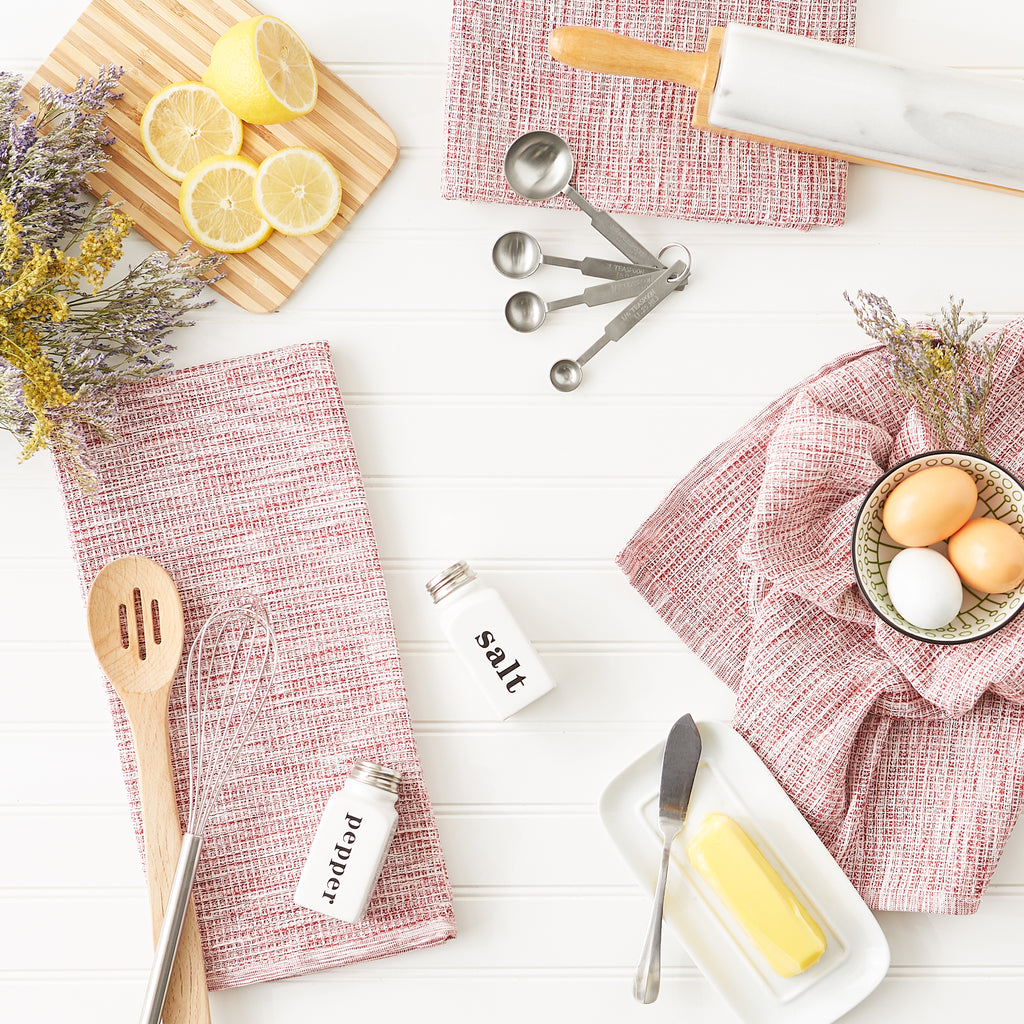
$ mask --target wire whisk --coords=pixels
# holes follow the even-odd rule
[[[149,978],[140,1024],[159,1024],[167,988],[196,871],[207,822],[271,690],[278,663],[277,645],[268,615],[258,600],[247,598],[219,606],[202,626],[189,651],[184,686],[189,785],[188,819]]]
[[[208,619],[194,640],[188,658],[185,681],[186,741],[189,754],[189,809],[187,832],[201,836],[218,797],[270,692],[277,661],[276,642],[265,610],[255,601],[244,604],[219,607]]]

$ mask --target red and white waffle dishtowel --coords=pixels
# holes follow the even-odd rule
[[[669,48],[704,52],[709,28],[735,22],[847,44],[854,42],[855,0],[577,0],[454,0],[449,59],[442,197],[521,204],[504,179],[502,161],[510,142],[525,131],[548,129],[566,139],[576,159],[576,187],[596,207],[612,211],[707,221],[743,222],[796,228],[842,224],[845,215],[846,163],[691,128],[695,92],[675,83],[609,76],[570,68],[551,59],[546,44],[553,27],[580,24],[606,29]]]
[[[620,553],[618,562],[640,594],[737,695],[735,727],[762,757],[872,909],[954,913],[974,913],[1024,799],[1024,615],[985,639],[956,646],[929,645],[902,635],[873,614],[856,587],[850,547],[855,516],[868,489],[892,464],[940,446],[920,414],[889,388],[883,353],[877,347],[839,359],[784,395],[708,456],[678,484]],[[986,440],[992,456],[1019,479],[1024,475],[1024,319],[1011,324],[996,369]]]
[[[120,390],[117,441],[87,446],[101,480],[95,500],[83,496],[73,480],[62,478],[69,534],[84,591],[107,561],[129,554],[152,558],[168,571],[180,591],[186,619],[185,650],[212,609],[229,596],[247,592],[260,599],[268,610],[280,647],[278,679],[206,832],[194,893],[211,989],[275,979],[440,943],[455,936],[450,886],[412,732],[395,634],[357,461],[327,343],[314,343],[176,371]],[[399,828],[365,919],[352,926],[293,905],[294,890],[323,808],[358,757],[400,770]],[[181,681],[185,657],[171,697],[172,750],[183,824],[188,801]],[[110,705],[141,851],[141,832],[133,746],[123,708],[111,690]]]

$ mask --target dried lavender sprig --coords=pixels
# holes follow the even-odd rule
[[[39,322],[40,339],[67,390],[75,394],[75,401],[57,413],[65,428],[66,439],[50,445],[55,456],[62,461],[81,445],[68,433],[75,422],[108,432],[112,421],[112,407],[116,394],[116,385],[143,378],[170,366],[172,347],[165,338],[173,329],[194,323],[185,317],[196,310],[208,307],[213,300],[202,297],[206,284],[218,279],[219,256],[201,257],[186,245],[173,256],[159,250],[128,270],[124,277],[93,294],[83,294],[69,302],[70,307],[80,302],[84,309],[63,323]],[[17,391],[18,373],[0,358],[0,428],[23,438],[31,432],[34,416],[11,393]]]
[[[86,177],[102,171],[112,140],[103,122],[105,106],[122,95],[115,89],[123,69],[104,66],[96,79],[81,78],[71,92],[41,87],[38,112],[29,115],[20,98],[20,79],[0,71],[0,202],[7,205],[0,223],[0,296],[7,287],[6,318],[0,324],[0,344],[6,343],[8,357],[23,361],[29,354],[37,363],[16,365],[0,359],[0,429],[14,434],[30,452],[44,444],[88,490],[95,476],[86,459],[83,428],[109,439],[116,424],[114,402],[118,385],[167,368],[172,348],[167,337],[175,327],[189,325],[188,314],[211,304],[202,294],[205,284],[215,279],[221,256],[200,257],[184,246],[175,256],[157,252],[129,269],[121,280],[87,289],[102,279],[95,263],[88,276],[61,273],[57,262],[40,279],[35,253],[62,255],[88,241],[94,252],[98,243],[112,260],[116,238],[124,235],[123,220],[106,198],[96,203],[84,195]],[[40,380],[58,400],[40,408]],[[33,401],[26,398],[30,372],[33,376]],[[45,434],[38,434],[43,414]]]
[[[963,446],[984,457],[989,457],[984,437],[987,424],[987,405],[993,382],[994,364],[1003,343],[1005,332],[974,342],[973,337],[987,322],[987,315],[963,317],[963,302],[952,297],[937,319],[916,327],[897,315],[886,298],[859,290],[856,301],[844,293],[863,331],[886,346],[886,356],[895,390],[915,403],[935,432],[940,444],[947,448],[954,447],[953,432],[963,437]]]
[[[73,317],[64,323],[44,325],[43,333],[53,361],[58,362],[71,386],[105,381],[113,369],[126,376],[168,366],[172,347],[165,339],[175,328],[193,325],[188,317],[193,311],[208,307],[213,300],[201,297],[206,285],[220,278],[216,273],[221,257],[200,257],[186,245],[173,256],[158,250],[130,269],[120,280],[99,289],[95,294],[79,293],[67,301]],[[89,344],[87,348],[80,343],[87,337]]]
[[[108,158],[106,148],[113,140],[103,122],[105,106],[122,95],[116,87],[125,69],[105,65],[94,79],[80,78],[74,91],[65,93],[47,86],[41,87],[38,112],[19,119],[26,109],[19,98],[21,79],[7,73],[0,74],[0,136],[6,143],[0,154],[0,189],[15,206],[26,245],[38,244],[42,248],[56,248],[68,234],[76,233],[92,204],[82,196],[85,178],[102,170]]]

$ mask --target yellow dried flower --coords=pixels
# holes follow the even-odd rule
[[[3,247],[0,251],[0,270],[6,274],[15,264],[20,256],[21,248],[21,227],[17,219],[17,212],[14,204],[10,201],[5,193],[0,192],[0,222],[4,230],[4,242]]]
[[[176,254],[154,253],[109,282],[132,226],[130,218],[104,201],[85,202],[86,181],[104,170],[111,140],[104,118],[109,104],[121,97],[117,87],[124,70],[104,65],[95,79],[81,79],[74,90],[40,89],[37,109],[28,117],[18,77],[0,70],[0,139],[16,139],[18,160],[0,161],[0,430],[20,440],[24,457],[44,447],[89,491],[95,482],[82,429],[87,427],[99,438],[112,438],[115,425],[115,393],[120,384],[144,379],[169,367],[172,345],[165,339],[170,330],[187,323],[187,313],[210,304],[203,296],[205,284],[216,277],[220,256],[200,257],[186,245]]]
[[[67,321],[70,317],[70,309],[67,300],[62,294],[55,297],[52,307],[49,313],[51,320],[56,323],[61,323]]]
[[[939,376],[949,376],[955,372],[953,360],[949,352],[944,347],[937,345],[932,345],[925,350],[925,356],[933,371]]]
[[[46,446],[54,424],[48,413],[52,410],[68,405],[74,398],[63,386],[58,376],[40,347],[38,335],[28,329],[8,329],[0,338],[0,356],[22,373],[25,405],[35,418],[32,433],[21,454],[22,461]]]
[[[101,231],[90,231],[81,239],[79,256],[71,256],[57,248],[45,249],[34,243],[28,259],[21,259],[23,248],[15,208],[5,195],[0,194],[0,220],[5,232],[3,248],[0,252],[0,266],[8,280],[0,290],[0,357],[21,373],[24,404],[34,419],[31,433],[20,454],[23,460],[46,446],[55,427],[52,412],[71,403],[74,396],[63,386],[57,373],[40,346],[38,334],[27,325],[44,321],[63,323],[71,317],[71,309],[64,291],[75,291],[82,280],[91,285],[93,294],[103,285],[107,273],[122,255],[124,240],[131,228],[132,220],[115,211],[112,215],[110,226]]]

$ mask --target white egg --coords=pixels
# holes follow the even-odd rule
[[[908,622],[922,629],[935,629],[946,625],[958,615],[963,601],[963,591],[960,579],[953,565],[940,553],[929,548],[905,548],[897,553],[890,564],[886,581],[888,593],[894,607]]]

